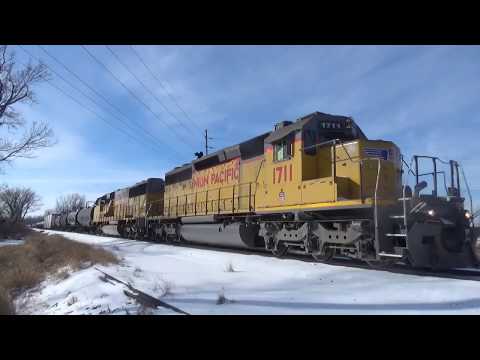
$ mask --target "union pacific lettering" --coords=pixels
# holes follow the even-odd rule
[[[194,173],[192,179],[192,184],[194,189],[199,189],[215,185],[220,186],[236,184],[238,183],[240,176],[240,159],[238,158],[228,162],[224,164],[200,171]]]

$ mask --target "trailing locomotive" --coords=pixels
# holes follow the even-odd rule
[[[414,156],[412,167],[405,163],[398,147],[390,141],[368,139],[352,118],[315,112],[292,122],[284,121],[276,124],[273,130],[236,145],[228,147],[173,169],[165,175],[165,181],[154,178],[100,197],[93,208],[90,223],[84,229],[131,238],[150,238],[158,241],[202,243],[230,247],[263,249],[280,256],[290,252],[309,254],[319,261],[326,261],[335,255],[375,262],[405,261],[415,267],[444,268],[477,266],[479,250],[471,215],[465,209],[460,187],[459,164],[454,161],[448,161],[450,184],[444,197],[439,195],[438,178],[442,174],[446,183],[446,172],[436,169],[443,162],[436,157]],[[61,215],[60,226],[73,226],[73,216]],[[411,173],[416,178],[413,190],[401,180]],[[426,159],[433,164],[433,172],[422,173],[421,166]],[[420,178],[432,176],[431,186]],[[44,224],[56,224],[50,218]],[[422,194],[429,188],[432,194]]]

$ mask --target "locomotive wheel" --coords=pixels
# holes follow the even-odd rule
[[[159,234],[156,232],[154,232],[154,239],[155,243],[161,243],[165,242],[165,237],[163,233]]]
[[[329,248],[326,248],[323,252],[319,253],[312,253],[312,257],[318,262],[327,262],[332,259],[334,254],[334,250]]]
[[[162,243],[167,243],[167,236],[165,232],[162,232],[159,236],[159,242]]]
[[[274,249],[272,249],[272,254],[278,258],[282,258],[287,252],[288,251],[288,247],[281,242],[278,242]]]

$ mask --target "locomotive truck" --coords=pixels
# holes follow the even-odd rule
[[[316,112],[295,120],[276,123],[273,130],[181,165],[166,173],[164,179],[152,178],[99,197],[93,206],[79,211],[75,214],[61,214],[45,221],[45,227],[83,230],[137,239],[146,238],[161,242],[189,242],[237,248],[262,249],[280,257],[289,252],[306,254],[319,261],[327,261],[333,257],[339,256],[380,263],[403,262],[415,267],[439,268],[476,267],[480,258],[480,247],[471,212],[466,210],[460,182],[459,163],[453,160],[446,162],[434,156],[414,156],[410,164],[405,161],[398,147],[392,141],[370,140],[351,117]],[[414,178],[413,189],[406,183],[410,176]],[[440,179],[443,179],[445,194],[441,193]],[[428,161],[432,171],[423,171]],[[447,171],[440,171],[441,166],[447,166]]]

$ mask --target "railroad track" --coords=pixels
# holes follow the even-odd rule
[[[405,265],[400,264],[396,264],[388,266],[380,265],[370,265],[362,261],[345,258],[336,258],[324,263],[329,265],[349,267],[375,271],[380,271],[417,276],[423,276],[454,279],[463,280],[480,281],[480,268],[476,269],[460,269],[440,270],[418,269],[410,268]],[[190,243],[173,243],[169,242],[163,243],[159,243],[147,240],[140,240],[148,243],[165,245],[205,250],[240,254],[245,255],[258,255],[268,257],[276,258],[280,260],[296,260],[313,263],[319,263],[308,255],[288,254],[280,258],[277,257],[265,250],[231,248],[205,245]],[[124,240],[121,244],[138,241],[110,235],[95,235],[96,236],[101,236]],[[66,231],[60,231],[58,232],[73,233]],[[109,244],[112,245],[119,245],[117,244]]]
[[[375,271],[385,271],[389,272],[409,275],[448,278],[463,280],[467,280],[480,281],[480,269],[462,269],[440,270],[418,269],[410,268],[405,265],[400,264],[396,264],[388,266],[373,266],[359,260],[344,258],[336,258],[323,263],[334,266],[340,266],[364,269]],[[312,263],[320,263],[308,255],[288,254],[280,258],[266,251],[249,249],[249,250],[218,247],[212,247],[207,245],[193,244],[167,244],[167,245],[216,251],[227,252],[249,255],[258,255],[276,258],[280,260],[297,260]]]
[[[162,307],[183,315],[190,315],[190,314],[174,306],[169,304],[164,301],[150,295],[115,277],[96,267],[93,268],[103,274],[103,275],[100,279],[105,282],[109,282],[112,281],[120,284],[126,287],[129,290],[124,290],[125,295],[134,299],[139,303],[143,305],[151,308]]]

